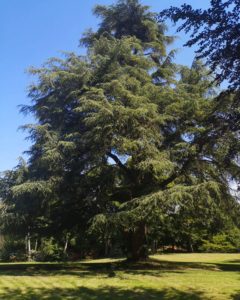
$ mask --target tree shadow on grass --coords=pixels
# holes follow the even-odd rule
[[[144,262],[139,263],[130,265],[130,266],[126,264],[123,268],[127,273],[133,273],[137,272],[142,275],[146,274],[151,275],[151,273],[156,276],[158,275],[160,276],[166,272],[175,273],[183,273],[190,269],[202,270],[209,271],[219,271],[236,272],[240,272],[240,262],[230,263],[217,263],[195,262],[188,262],[168,261],[156,259],[151,259],[151,260]],[[124,266],[124,261],[121,265]]]
[[[229,263],[240,264],[240,259],[236,259],[227,261],[225,262]]]
[[[24,263],[20,264],[0,264],[0,276],[58,276],[65,275],[77,277],[92,277],[98,275],[105,277],[113,277],[120,271],[121,271],[127,274],[136,275],[150,275],[160,277],[165,275],[163,274],[167,272],[176,273],[184,273],[187,269],[192,268],[203,268],[203,265],[195,264],[178,264],[174,262],[169,262],[155,261],[151,260],[146,262],[134,263],[123,262],[117,263],[89,263],[70,264],[66,265],[55,263],[57,264],[28,264]]]
[[[29,264],[25,263],[11,264],[0,264],[0,275],[19,276],[36,276],[34,275],[49,276],[61,275],[78,276],[83,277],[100,275],[108,277],[115,276],[115,271],[122,271],[128,274],[152,275],[157,277],[164,276],[164,272],[179,273],[183,273],[190,269],[196,269],[212,271],[223,271],[240,272],[240,262],[228,263],[218,263],[184,262],[168,261],[156,259],[151,259],[147,261],[136,263],[128,263],[127,261],[107,262],[95,262],[88,263],[84,262],[76,263],[41,263]]]
[[[169,300],[196,300],[207,299],[202,292],[197,291],[193,290],[188,292],[180,291],[176,289],[166,289],[162,290],[146,289],[129,290],[117,288],[109,287],[103,287],[96,289],[92,289],[84,287],[72,289],[62,289],[58,288],[50,289],[26,289],[24,292],[20,289],[12,289],[8,288],[3,290],[0,294],[0,299],[9,300],[38,300],[42,299],[49,300],[58,300],[62,299],[67,300],[124,300],[128,299],[135,300],[160,300],[164,299]]]
[[[236,300],[240,300],[240,291],[236,293],[231,295],[231,299]]]
[[[226,263],[220,264],[222,263],[218,263],[216,264],[215,264],[219,270],[223,271],[232,272],[240,272],[240,263],[236,263],[234,264],[232,263],[228,264],[230,263]]]
[[[150,261],[137,263],[119,262],[106,262],[76,263],[70,263],[66,264],[60,263],[39,263],[29,264],[25,263],[11,264],[0,264],[0,276],[36,276],[34,275],[49,276],[61,275],[78,276],[83,277],[100,275],[108,277],[115,276],[115,271],[122,271],[127,273],[138,274],[145,274],[157,276],[161,276],[165,271],[170,271],[176,273],[182,273],[184,268],[179,268],[178,266],[163,264],[162,262],[156,261]]]
[[[191,262],[167,261],[155,259],[152,259],[153,262],[157,262],[161,264],[162,264],[163,268],[166,269],[175,269],[179,270],[190,269],[199,269],[213,271],[231,271],[235,272],[240,271],[240,260],[231,261],[227,261],[222,263],[200,262]]]

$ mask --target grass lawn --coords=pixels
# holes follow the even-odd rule
[[[15,300],[61,299],[72,300],[91,300],[95,299],[104,300],[125,300],[129,299],[138,300],[148,300],[163,299],[180,300],[215,299],[219,300],[224,299],[231,299],[235,300],[240,299],[240,254],[171,254],[167,255],[158,255],[151,257],[151,261],[144,263],[134,264],[130,266],[119,260],[102,260],[88,261],[77,263],[62,264],[52,263],[46,264],[26,263],[0,264],[0,299],[6,300],[10,299]]]

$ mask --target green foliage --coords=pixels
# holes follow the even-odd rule
[[[33,259],[36,261],[58,261],[66,259],[66,257],[63,253],[63,249],[62,248],[53,238],[48,238],[50,239],[42,239],[41,242],[39,249],[33,253]]]
[[[3,244],[0,250],[0,259],[4,261],[13,261],[11,262],[18,261],[22,261],[26,260],[26,253],[25,248],[26,246],[24,240],[18,239],[16,240],[15,238],[11,237],[5,237]]]
[[[238,229],[233,230],[226,232],[220,233],[212,237],[213,238],[209,241],[204,241],[203,245],[200,248],[201,251],[206,252],[233,252],[239,252],[240,250],[240,230]]]

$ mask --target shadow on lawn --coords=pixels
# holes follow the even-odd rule
[[[24,263],[12,264],[0,264],[0,275],[23,276],[31,276],[38,275],[45,276],[64,275],[79,276],[83,277],[90,276],[102,275],[107,277],[111,277],[115,276],[115,271],[123,271],[128,274],[134,274],[159,276],[163,276],[165,272],[182,273],[189,269],[197,269],[213,271],[217,271],[240,272],[240,261],[229,262],[225,263],[207,263],[166,261],[157,259],[151,259],[145,262],[135,263],[129,263],[125,261],[117,262],[96,262],[86,263],[88,262],[72,263],[40,263],[28,264]]]
[[[233,260],[226,261],[229,263],[240,264],[240,259],[235,259]]]
[[[240,291],[235,294],[232,294],[231,297],[231,299],[236,300],[240,300]]]
[[[156,259],[151,259],[151,260],[135,265],[133,264],[128,267],[127,263],[125,268],[123,268],[126,272],[130,272],[137,271],[141,274],[149,274],[154,272],[154,275],[156,275],[156,271],[160,271],[159,275],[164,272],[182,273],[189,269],[196,269],[212,271],[221,271],[236,272],[240,272],[240,262],[235,261],[234,263],[226,262],[228,263],[209,263],[203,262],[184,262],[168,261]],[[124,262],[121,264],[124,265]]]
[[[124,300],[128,299],[135,300],[163,300],[161,299],[170,300],[199,300],[204,299],[202,292],[194,291],[185,292],[174,289],[167,289],[158,291],[153,289],[146,289],[128,290],[116,288],[104,287],[96,289],[92,289],[84,287],[72,289],[61,289],[57,288],[51,289],[28,289],[23,292],[22,290],[18,289],[7,289],[3,290],[0,294],[0,299],[9,300],[36,300],[40,299],[51,300],[61,300],[59,299],[69,300]]]

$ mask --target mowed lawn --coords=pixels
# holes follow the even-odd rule
[[[6,300],[10,299],[14,300],[61,299],[71,300],[75,299],[91,300],[95,299],[104,300],[124,300],[131,299],[142,300],[169,299],[173,300],[206,299],[231,299],[235,300],[240,299],[240,254],[171,254],[152,256],[149,262],[128,265],[123,260],[98,260],[64,264],[53,263],[45,264],[26,263],[6,264],[0,264],[0,299]]]

